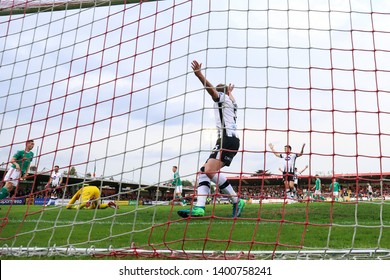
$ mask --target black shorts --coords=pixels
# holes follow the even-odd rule
[[[221,160],[224,164],[226,166],[230,166],[231,163],[234,157],[237,153],[240,146],[240,142],[239,138],[225,136],[223,139],[219,138],[217,140],[214,148],[212,153],[210,154],[209,158],[217,159]]]
[[[287,181],[285,180],[289,181],[287,182],[294,181],[294,173],[292,172],[283,172],[283,181]]]
[[[54,192],[56,191],[56,187],[58,186],[54,186],[50,185],[49,187],[48,185],[48,190],[53,193]]]

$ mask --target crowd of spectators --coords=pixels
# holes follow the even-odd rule
[[[241,192],[241,196],[246,199],[254,198],[257,199],[266,199],[281,198],[281,199],[285,197],[285,190],[284,185],[280,185],[276,186],[260,186],[242,187]],[[352,198],[356,198],[361,200],[368,197],[368,191],[366,185],[362,184],[357,187],[356,185],[348,185],[342,186],[342,191],[340,194],[341,197],[348,196]],[[383,183],[382,190],[380,184],[372,184],[373,194],[372,193],[373,198],[377,198],[386,197],[390,196],[390,185]],[[296,190],[296,194],[298,199],[302,199],[310,194],[307,186],[303,187],[298,187]],[[331,197],[331,191],[329,190],[329,186],[325,186],[322,190],[325,197]],[[309,190],[311,194],[314,190]]]

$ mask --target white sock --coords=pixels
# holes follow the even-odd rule
[[[210,180],[219,186],[219,189],[221,193],[226,194],[230,196],[234,204],[238,202],[238,198],[237,194],[234,190],[230,183],[227,181],[226,177],[222,174],[217,174]],[[227,186],[224,185],[228,184],[227,185]]]
[[[199,207],[205,207],[206,203],[207,196],[208,196],[210,192],[210,188],[208,186],[204,185],[200,185],[197,190],[198,194],[197,199],[197,204],[195,204]]]
[[[204,173],[200,173],[198,177],[198,187],[197,192],[198,194],[197,199],[197,203],[196,205],[200,207],[205,207],[207,198],[210,192],[210,178]]]
[[[231,197],[233,204],[238,203],[238,198],[237,194],[234,190],[232,186],[229,183],[229,186],[219,191],[223,192],[221,193],[227,194]]]

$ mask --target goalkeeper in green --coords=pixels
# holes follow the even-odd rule
[[[101,209],[105,209],[109,207],[112,208],[119,208],[112,200],[108,203],[101,203],[100,200],[100,189],[95,186],[94,186],[85,185],[76,192],[68,203],[66,207],[66,209],[94,209],[96,208]]]

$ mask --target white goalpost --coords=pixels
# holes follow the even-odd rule
[[[388,63],[390,56],[390,3],[384,0],[276,0],[236,0],[220,1],[162,0],[158,1],[114,0],[69,0],[16,0],[0,2],[0,163],[1,187],[6,188],[6,173],[13,165],[16,152],[24,149],[27,140],[34,139],[33,158],[27,175],[0,203],[0,254],[6,256],[121,256],[184,259],[390,259],[390,127],[390,67]],[[218,187],[212,184],[204,216],[183,218],[176,212],[196,206],[199,170],[214,149],[217,133],[212,99],[193,73],[191,62],[200,61],[203,74],[214,84],[234,84],[234,96],[238,105],[236,122],[240,140],[240,147],[230,166],[225,166],[221,171],[241,198],[247,201],[241,217],[231,218],[231,197],[223,196]],[[285,161],[274,154],[283,154],[285,145],[291,145],[293,153],[299,153],[304,143],[304,151],[295,161],[298,182],[288,198],[282,171]],[[66,207],[80,188],[96,186],[100,195],[98,208],[84,210],[81,202],[71,210]],[[56,164],[61,169],[62,183],[52,192],[46,187]],[[177,166],[183,186],[182,198],[176,197],[172,166]],[[321,180],[322,194],[314,197],[317,177]],[[331,184],[335,178],[343,188],[335,195]],[[53,203],[45,207],[52,196]]]

